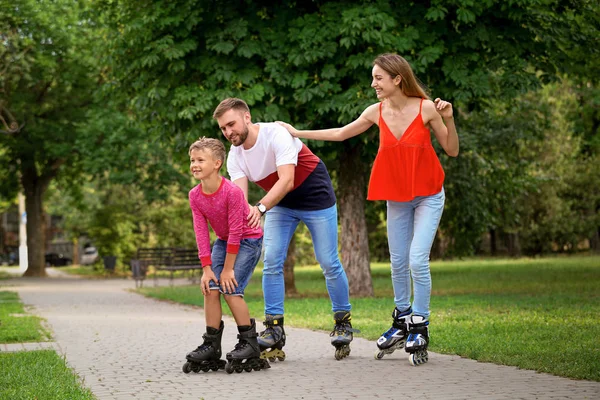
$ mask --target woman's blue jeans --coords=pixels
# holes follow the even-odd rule
[[[414,314],[428,318],[430,313],[429,309],[431,293],[430,252],[443,211],[445,200],[445,194],[443,188],[439,193],[429,196],[419,196],[408,202],[401,202],[387,201],[387,222],[388,240],[391,259],[391,274],[396,306],[400,311],[407,310],[411,305],[411,276],[412,276],[414,295],[412,307]]]
[[[296,210],[279,206],[274,207],[266,213],[264,229],[264,250],[263,289],[265,305],[265,314],[274,315],[283,315],[285,290],[283,270],[289,244],[293,234],[300,221],[304,222],[311,234],[316,258],[322,268],[331,302],[333,312],[350,310],[348,280],[339,258],[338,251],[338,240],[337,209],[335,205],[327,209],[312,211]]]

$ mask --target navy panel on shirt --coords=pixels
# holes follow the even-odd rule
[[[309,211],[320,210],[329,208],[337,203],[331,180],[326,167],[322,160],[320,160],[316,167],[304,181],[301,185],[287,194],[277,205],[288,208],[293,209]]]

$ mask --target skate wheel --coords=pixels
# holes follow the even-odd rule
[[[191,371],[191,367],[189,362],[187,362],[183,364],[182,371],[187,374],[189,374]]]
[[[252,367],[245,367],[244,370],[245,371],[249,373],[250,372],[252,372]]]
[[[277,361],[276,360],[276,357],[268,357],[268,361],[273,362]]]
[[[413,353],[409,355],[409,363],[413,366],[417,366],[418,364],[416,357],[414,353]]]
[[[383,351],[377,351],[374,356],[375,359],[379,360],[383,359],[383,358],[385,354],[385,352]]]
[[[279,356],[276,358],[280,361],[284,361],[286,358],[285,354],[280,356]]]
[[[225,367],[225,371],[229,374],[232,374],[234,370],[233,365],[231,363],[227,363]]]
[[[411,353],[409,357],[409,363],[414,366],[417,366],[426,363],[428,360],[428,354],[426,350],[424,351],[418,351],[415,353]]]
[[[234,369],[236,373],[241,373],[243,370],[244,369],[240,366],[239,366],[235,368]]]

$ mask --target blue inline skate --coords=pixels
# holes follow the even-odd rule
[[[393,320],[392,325],[377,341],[377,345],[379,349],[375,354],[375,359],[382,359],[387,354],[392,354],[395,350],[403,348],[405,345],[406,340],[408,336],[408,321],[412,313],[412,309],[410,307],[408,310],[401,312],[398,308],[394,308],[392,315]]]
[[[428,353],[427,351],[429,340],[428,328],[429,322],[427,318],[421,316],[413,315],[408,324],[408,336],[405,347],[406,352],[409,353],[409,361],[411,365],[415,366],[426,363],[428,360]]]

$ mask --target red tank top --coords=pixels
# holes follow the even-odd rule
[[[378,152],[372,168],[367,199],[372,200],[389,200],[403,202],[411,201],[417,196],[426,196],[436,194],[442,190],[445,175],[439,160],[431,143],[430,132],[423,122],[422,115],[422,105],[423,99],[421,99],[420,109],[418,114],[399,139],[395,137],[386,124],[381,112],[382,102],[379,107],[380,113],[379,120],[380,136],[379,134],[380,143]]]

